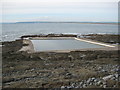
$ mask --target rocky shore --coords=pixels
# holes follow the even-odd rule
[[[69,88],[116,88],[120,88],[120,84],[119,71],[120,73],[119,66],[119,50],[108,50],[110,51],[104,50],[88,50],[64,52],[45,52],[29,53],[26,51],[20,51],[23,46],[28,46],[28,44],[23,43],[23,38],[20,40],[18,40],[10,42],[3,42],[2,45],[2,54],[3,72],[2,77],[3,75],[3,80],[2,85],[3,83],[3,88],[18,88],[16,87],[23,88]],[[112,44],[120,43],[117,40],[110,35],[109,41],[113,40]],[[92,37],[98,37],[99,35],[98,36],[94,35],[91,35],[91,37],[89,36],[89,39],[93,38],[92,39],[100,41],[99,39]],[[103,38],[107,36],[102,36],[104,37],[100,37],[102,42],[104,39]],[[88,38],[88,36],[86,37],[83,38]]]
[[[82,35],[78,37],[83,38],[85,38],[93,40],[107,43],[114,44],[119,44],[120,42],[120,35],[110,34],[90,34],[86,35]]]
[[[46,34],[48,35],[44,34],[40,34],[42,35],[25,35],[20,37],[21,39],[28,38],[41,37],[76,37],[78,35],[68,34]]]

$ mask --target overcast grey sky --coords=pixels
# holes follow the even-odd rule
[[[118,1],[120,0],[2,0],[2,16],[3,22],[15,22],[32,21],[96,21],[113,22],[117,22],[118,18]]]

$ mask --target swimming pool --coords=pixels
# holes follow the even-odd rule
[[[93,44],[81,41],[75,40],[31,40],[33,44],[34,48],[34,49],[36,52],[40,51],[44,51],[59,50],[76,50],[80,49],[95,48],[103,48],[103,46]]]

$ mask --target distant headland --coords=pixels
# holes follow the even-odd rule
[[[119,22],[75,22],[73,21],[74,22],[70,21],[72,22],[66,21],[62,22],[64,21],[60,22],[62,21],[59,22],[59,21],[52,22],[54,21],[26,21],[24,22],[5,22],[1,24],[5,24],[16,23],[74,23],[87,24],[119,24]]]

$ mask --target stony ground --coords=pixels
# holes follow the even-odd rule
[[[83,38],[85,38],[98,41],[108,43],[115,44],[119,44],[120,42],[120,35],[110,34],[89,34],[85,35],[81,35],[80,37]]]
[[[19,41],[9,42],[4,42],[3,45],[3,72],[3,88],[53,88],[119,88],[120,83],[119,74],[119,60],[118,51],[114,50],[110,51],[98,50],[99,51],[94,50],[88,51],[75,51],[67,53],[54,53],[50,52],[42,53],[36,53],[18,52],[18,51],[22,46],[23,45],[21,40],[17,40]]]

